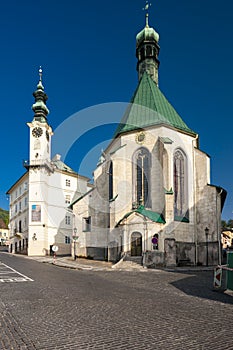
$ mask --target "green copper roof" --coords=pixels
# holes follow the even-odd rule
[[[124,116],[117,129],[115,135],[115,137],[120,134],[126,132],[134,130],[141,129],[151,126],[164,124],[193,135],[197,134],[189,128],[184,122],[163,94],[155,83],[145,71],[139,83],[135,93],[129,106],[126,111]]]
[[[116,226],[118,226],[123,220],[131,215],[131,214],[136,213],[143,215],[143,216],[148,218],[153,221],[157,223],[161,223],[165,224],[166,222],[162,214],[157,213],[147,209],[142,205],[140,205],[137,209],[133,210],[130,212],[124,215],[124,217],[118,222]]]

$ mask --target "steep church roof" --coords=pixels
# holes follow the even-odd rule
[[[149,74],[145,71],[141,79],[140,80],[134,95],[115,133],[115,137],[120,134],[131,131],[157,125],[167,125],[176,129],[187,133],[195,136],[197,134],[189,128],[163,94],[157,85],[152,79]]]

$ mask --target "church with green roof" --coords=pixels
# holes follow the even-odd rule
[[[187,125],[159,88],[159,34],[149,24],[149,16],[147,12],[145,26],[136,36],[136,48],[138,83],[134,94],[116,130],[112,140],[102,155],[94,172],[94,187],[70,205],[75,215],[79,238],[76,249],[77,255],[112,261],[131,260],[152,268],[160,266],[177,266],[216,265],[221,263],[221,213],[226,195],[225,189],[210,184],[210,157],[199,148],[199,135]]]

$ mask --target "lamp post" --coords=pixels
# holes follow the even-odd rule
[[[208,227],[205,228],[206,242],[206,266],[208,266],[208,237],[209,231]]]
[[[73,231],[74,233],[73,237],[74,247],[74,260],[76,260],[76,239],[79,237],[76,236],[77,232],[77,228],[75,227]]]

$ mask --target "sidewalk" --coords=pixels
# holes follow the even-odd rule
[[[43,263],[47,263],[66,268],[81,270],[90,271],[130,271],[147,272],[145,271],[156,272],[166,271],[169,272],[193,272],[210,271],[214,270],[214,266],[208,267],[173,267],[161,267],[156,269],[152,269],[141,266],[133,262],[129,261],[124,261],[120,260],[119,262],[115,263],[103,261],[82,258],[78,258],[77,257],[75,261],[71,256],[59,257],[59,256],[55,258],[51,256],[32,256],[20,255],[16,254],[15,256],[34,260]]]
[[[105,270],[112,271],[112,269],[113,263],[109,262],[95,260],[82,258],[76,258],[76,260],[74,260],[71,256],[59,257],[59,256],[55,258],[51,256],[33,256],[17,255],[25,258],[34,260],[42,263],[46,263],[51,264],[62,267],[80,270],[86,270],[101,271]]]

